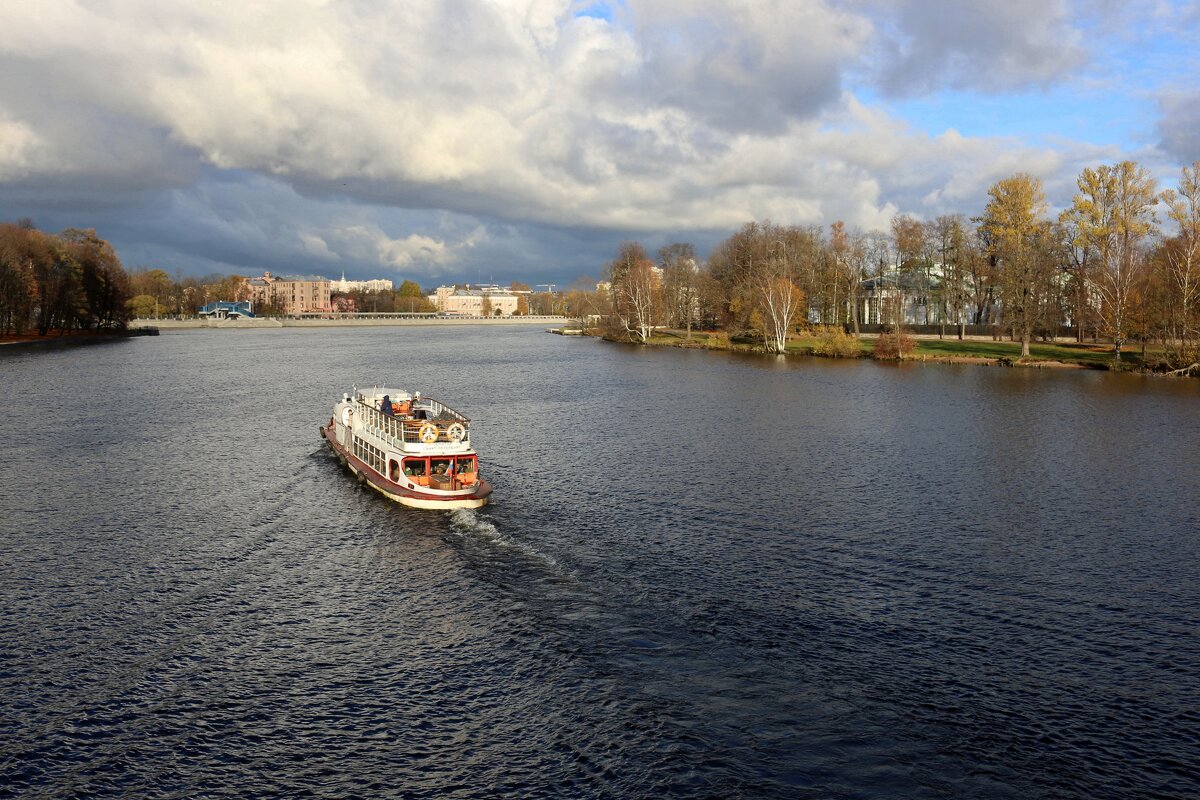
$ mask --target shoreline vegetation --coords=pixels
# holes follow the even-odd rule
[[[1132,160],[1083,170],[1070,206],[1053,215],[1040,178],[1020,172],[991,186],[981,215],[948,214],[926,221],[904,213],[893,216],[889,230],[853,230],[838,220],[828,227],[751,222],[715,246],[703,262],[690,244],[682,241],[660,248],[655,259],[636,241],[622,242],[587,310],[571,314],[611,341],[753,352],[912,361],[946,360],[1021,366],[1064,366],[1200,377],[1200,160],[1181,169],[1178,188],[1159,191],[1153,175]]]
[[[789,336],[782,352],[764,350],[759,339],[748,336],[730,336],[719,330],[706,330],[655,329],[644,342],[634,342],[607,334],[603,329],[566,326],[552,331],[564,335],[583,335],[617,343],[766,355],[875,360],[896,363],[962,364],[1045,369],[1087,369],[1165,375],[1196,375],[1196,370],[1167,370],[1162,367],[1162,354],[1149,348],[1144,354],[1139,346],[1123,346],[1121,360],[1114,359],[1112,342],[1045,341],[1029,344],[1030,356],[1022,357],[1022,342],[978,336],[962,338],[922,334],[901,334],[906,341],[902,352],[897,354],[892,335],[863,333],[857,340],[847,334],[818,327]]]

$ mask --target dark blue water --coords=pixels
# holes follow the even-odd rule
[[[0,354],[4,444],[0,451],[0,795],[80,796],[1057,798],[1200,797],[1200,383],[1093,373],[769,359],[624,347],[510,327],[202,331],[52,352]],[[425,391],[470,415],[484,473],[496,486],[495,504],[477,512],[426,512],[397,507],[360,488],[325,450],[316,430],[344,389],[377,383]]]

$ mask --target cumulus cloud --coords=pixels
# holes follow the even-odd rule
[[[932,213],[961,207],[1007,169],[1054,170],[1063,161],[1048,150],[1006,140],[927,135],[858,100],[849,82],[863,79],[878,52],[890,54],[884,84],[900,94],[946,85],[1000,90],[1052,81],[1084,58],[1064,0],[934,4],[905,0],[630,0],[614,5],[611,20],[579,15],[572,0],[434,0],[425,3],[270,0],[248,4],[179,4],[145,0],[111,0],[102,4],[46,0],[0,5],[0,95],[0,213],[84,224],[106,219],[139,257],[185,259],[201,252],[214,264],[292,271],[299,269],[451,276],[457,270],[578,269],[621,238],[676,235],[704,242],[753,218],[821,225],[838,218],[866,227],[883,226],[897,210]]]

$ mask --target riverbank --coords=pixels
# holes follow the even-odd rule
[[[1092,369],[1116,371],[1139,371],[1163,375],[1162,351],[1148,349],[1144,359],[1140,347],[1123,347],[1121,361],[1114,360],[1112,343],[1063,341],[1033,343],[1030,347],[1030,358],[1020,358],[1020,342],[996,341],[990,337],[942,338],[935,336],[911,336],[916,346],[900,360],[906,362],[965,364],[1050,369]],[[721,331],[692,331],[690,338],[684,330],[659,329],[652,334],[646,345],[753,353],[762,353],[761,341],[732,337]],[[823,352],[823,339],[807,333],[788,340],[785,355],[854,358],[872,358],[878,335],[865,333],[856,341],[847,338],[849,345],[839,356]],[[587,334],[602,337],[602,333],[594,329]]]
[[[47,348],[64,347],[116,341],[134,337],[158,335],[157,328],[149,326],[138,330],[110,331],[97,332],[93,331],[54,332],[45,335],[35,334],[11,334],[0,336],[0,347],[23,348]]]

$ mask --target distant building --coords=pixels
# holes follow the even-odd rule
[[[329,313],[332,309],[330,298],[332,281],[319,276],[275,276],[266,271],[262,277],[249,279],[247,282],[253,302],[258,305],[270,304],[275,306],[282,314],[287,315],[306,313]]]
[[[343,272],[341,280],[330,280],[331,292],[348,293],[354,291],[365,291],[369,292],[384,291],[392,291],[394,287],[392,279],[354,280],[347,280]]]
[[[496,315],[498,309],[499,315],[510,316],[517,311],[520,292],[515,292],[509,289],[493,285],[470,288],[459,288],[451,286],[438,287],[435,294],[428,298],[440,312],[475,316],[484,315],[484,304],[485,298],[491,308],[490,315]]]
[[[228,318],[254,318],[252,303],[248,301],[235,302],[221,301],[216,301],[207,304],[199,309],[199,316],[209,318],[223,319]]]

